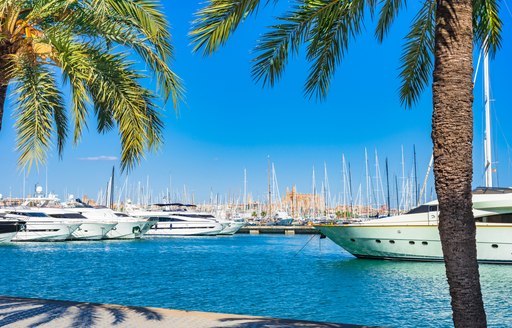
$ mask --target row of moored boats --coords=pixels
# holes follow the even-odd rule
[[[132,207],[125,212],[120,212],[104,207],[91,207],[77,200],[55,206],[55,199],[38,199],[27,200],[23,206],[0,207],[0,242],[21,241],[53,241],[76,240],[127,239],[139,239],[146,235],[153,236],[183,236],[206,235],[230,235],[235,233],[246,223],[240,219],[218,219],[212,214],[193,211],[194,206],[175,203],[171,204],[156,204],[157,208],[143,209]],[[38,206],[27,206],[36,200]],[[50,206],[50,201],[54,203]]]

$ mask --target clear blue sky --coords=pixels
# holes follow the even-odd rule
[[[252,51],[257,39],[271,22],[271,17],[279,14],[286,4],[282,2],[281,8],[270,7],[260,11],[258,17],[249,17],[225,47],[211,57],[205,58],[192,54],[187,35],[198,2],[171,0],[164,3],[171,24],[176,56],[173,68],[183,79],[187,90],[185,103],[179,104],[180,114],[177,118],[170,104],[165,109],[165,143],[158,153],[149,155],[129,176],[129,183],[146,185],[147,176],[154,194],[167,188],[172,176],[172,189],[182,191],[185,185],[189,193],[194,193],[196,201],[208,200],[211,190],[222,195],[242,193],[243,187],[243,171],[247,169],[248,188],[255,198],[264,198],[267,186],[267,155],[274,161],[281,194],[289,187],[296,185],[299,192],[310,192],[312,168],[316,167],[317,189],[322,183],[324,161],[327,166],[332,195],[340,191],[342,152],[351,165],[354,190],[364,183],[364,147],[368,148],[372,176],[375,170],[374,151],[378,151],[382,176],[384,172],[384,158],[389,158],[391,175],[401,175],[401,146],[405,150],[406,175],[410,174],[412,167],[412,147],[416,144],[419,182],[423,180],[431,153],[431,88],[426,90],[417,106],[409,111],[400,106],[398,94],[399,81],[397,77],[403,40],[415,8],[413,4],[397,21],[384,43],[380,45],[373,36],[374,24],[369,21],[361,38],[353,42],[343,62],[338,69],[327,100],[322,103],[304,98],[302,88],[308,72],[304,58],[298,57],[291,60],[281,81],[272,89],[256,85],[250,78]],[[78,146],[67,143],[63,160],[59,160],[55,150],[51,153],[48,168],[49,189],[63,198],[66,192],[96,198],[98,190],[105,187],[113,164],[118,168],[120,150],[117,134],[98,135],[95,131],[95,123],[90,120],[89,129]],[[505,4],[501,10],[504,21],[503,47],[491,65],[493,105],[493,133],[500,186],[512,186],[511,131],[507,126],[512,120],[512,97],[509,92],[512,76],[511,14]],[[3,128],[0,134],[0,169],[2,173],[0,192],[6,195],[21,195],[23,184],[22,173],[17,169],[11,103],[8,103]],[[481,82],[478,78],[475,89],[475,111],[474,186],[481,185],[483,178],[482,122],[483,112]],[[45,167],[33,171],[26,179],[26,191],[31,192],[35,183],[45,184]],[[127,175],[117,175],[118,187]]]

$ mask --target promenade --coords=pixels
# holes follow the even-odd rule
[[[299,327],[338,328],[362,328],[367,326],[350,325],[331,323],[314,322],[251,316],[165,309],[157,308],[124,306],[108,304],[103,304],[24,298],[0,296],[0,327],[67,327],[77,328],[83,327],[155,327],[192,328],[236,327],[241,328]]]

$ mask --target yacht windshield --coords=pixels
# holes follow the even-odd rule
[[[86,217],[78,213],[58,213],[54,214],[50,214],[48,215],[54,218],[74,219],[86,219]]]
[[[20,215],[30,217],[48,217],[45,213],[39,212],[9,212],[12,214],[16,215]]]

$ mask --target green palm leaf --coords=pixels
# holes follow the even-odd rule
[[[196,19],[192,22],[193,28],[189,34],[194,45],[193,52],[197,52],[203,47],[203,55],[210,55],[226,42],[229,37],[235,30],[241,21],[257,10],[261,1],[259,0],[211,0],[205,7],[196,13]]]
[[[475,38],[475,42],[484,45],[486,52],[487,50],[492,57],[496,52],[501,46],[501,41],[502,23],[499,14],[499,3],[495,0],[473,0],[473,22]]]
[[[142,86],[141,81],[154,76],[164,105],[171,96],[174,107],[183,99],[184,90],[180,78],[169,68],[174,56],[169,26],[158,0],[5,0],[0,2],[0,42],[10,42],[13,53],[0,56],[1,73],[0,82],[6,85],[15,77],[18,99],[16,113],[19,136],[20,164],[42,163],[50,146],[50,140],[55,134],[58,150],[61,155],[67,134],[67,116],[71,115],[74,127],[73,142],[78,142],[87,126],[86,120],[92,109],[96,115],[98,132],[104,133],[115,128],[119,130],[122,148],[121,165],[122,169],[129,169],[139,162],[146,152],[156,150],[162,141],[163,124],[160,118],[160,109],[156,104],[160,98]],[[71,92],[71,109],[69,114],[63,107],[53,71],[49,70],[50,65],[58,69]],[[131,50],[137,54],[152,75],[137,70]],[[46,95],[34,86],[34,80],[49,86]],[[38,117],[32,125],[25,117]],[[40,126],[47,127],[51,123],[52,128],[44,130]],[[43,100],[47,102],[43,105],[38,103]]]
[[[382,42],[384,38],[387,34],[395,18],[398,14],[402,6],[405,5],[405,1],[399,0],[381,0],[382,6],[380,12],[379,18],[375,34],[378,40]]]
[[[16,58],[17,65],[14,72],[16,81],[15,90],[17,108],[14,114],[16,121],[15,126],[17,130],[17,149],[20,153],[19,165],[31,167],[34,163],[37,165],[46,161],[46,154],[52,144],[51,140],[52,134],[56,130],[58,151],[61,155],[67,131],[67,121],[64,112],[64,103],[62,95],[57,86],[54,74],[45,65],[41,65],[28,58]],[[55,127],[51,122],[55,120]]]
[[[410,32],[406,35],[406,42],[401,59],[402,64],[400,68],[400,77],[402,81],[400,89],[400,97],[401,103],[410,108],[417,101],[428,82],[432,73],[433,67],[432,57],[433,59],[435,24],[435,12],[436,4],[434,0],[427,0],[415,17],[412,24]]]

